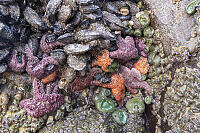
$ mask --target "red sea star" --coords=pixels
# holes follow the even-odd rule
[[[98,68],[92,68],[89,73],[89,74],[85,76],[87,77],[76,77],[76,79],[72,82],[71,87],[73,91],[76,91],[81,90],[87,87],[88,86],[92,85],[96,85],[100,84],[99,82],[94,80],[94,76],[97,74],[102,72],[102,70]]]

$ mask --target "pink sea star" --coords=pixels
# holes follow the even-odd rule
[[[143,40],[139,38],[135,38],[136,47],[138,48],[138,51],[140,55],[146,58],[147,58],[147,53],[145,51],[146,44],[145,44],[141,41]]]
[[[141,79],[141,75],[139,71],[137,69],[133,68],[131,70],[128,68],[124,66],[121,66],[119,72],[120,70],[120,73],[124,76],[125,80],[125,85],[127,88],[127,90],[134,94],[138,93],[137,92],[137,90],[135,89],[141,88],[145,89],[148,93],[150,95],[152,95],[152,91],[150,86],[146,81],[142,81]]]
[[[48,75],[54,72],[58,67],[59,63],[52,57],[48,56],[43,58],[41,61],[35,56],[33,54],[27,44],[25,47],[25,49],[26,55],[28,59],[27,65],[26,68],[27,73],[32,76],[40,79],[47,76]]]
[[[50,94],[45,94],[44,89],[43,91],[44,86],[43,85],[39,79],[35,78],[33,82],[34,93],[33,96],[33,100],[27,99],[21,101],[20,104],[20,108],[22,108],[26,110],[31,117],[39,117],[47,113],[55,111],[58,108],[64,103],[64,96],[60,94],[58,94],[58,86],[55,84],[51,84],[49,90],[53,88],[53,92]]]
[[[117,42],[118,50],[111,52],[109,53],[111,54],[109,54],[111,58],[116,58],[122,63],[124,63],[136,57],[137,57],[138,53],[138,51],[136,47],[135,48],[135,44],[133,38],[129,36],[125,36],[127,37],[124,39],[120,36],[122,35],[118,35],[117,40]]]
[[[25,55],[22,54],[21,57],[21,63],[17,58],[18,51],[14,50],[12,56],[11,60],[8,65],[11,69],[12,71],[20,73],[24,72],[26,67]]]
[[[42,36],[44,37],[41,38],[40,44],[40,48],[42,49],[42,51],[48,54],[57,46],[62,46],[66,45],[60,42],[56,41],[49,43],[46,42],[46,38],[47,34],[46,34]]]

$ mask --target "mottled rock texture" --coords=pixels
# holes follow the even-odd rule
[[[191,1],[187,0],[183,0],[174,4],[173,4],[172,0],[144,0],[144,3],[146,3],[148,7],[153,13],[155,16],[154,21],[155,19],[155,26],[160,30],[161,34],[161,39],[163,43],[165,48],[165,52],[168,53],[170,48],[172,48],[169,46],[180,45],[181,45],[188,42],[187,41],[190,39],[190,33],[192,28],[195,24],[195,21],[193,16],[189,16],[185,11],[185,8],[189,3]]]

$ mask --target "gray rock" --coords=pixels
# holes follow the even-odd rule
[[[87,57],[84,55],[69,55],[67,59],[68,65],[72,68],[76,70],[80,70],[79,71],[84,69],[86,66],[87,61]]]
[[[162,41],[164,45],[165,51],[167,54],[170,50],[168,49],[172,48],[170,46],[174,45],[178,46],[183,44],[189,40],[191,30],[195,23],[194,17],[192,16],[187,15],[186,11],[185,13],[185,8],[188,4],[191,1],[185,0],[183,0],[174,5],[172,2],[172,0],[167,1],[165,0],[144,0],[144,3],[148,3],[147,4],[151,11],[153,11],[153,12],[155,16],[155,24],[158,29],[160,29],[161,33],[161,41]]]

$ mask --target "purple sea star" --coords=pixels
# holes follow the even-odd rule
[[[40,79],[47,76],[48,75],[52,73],[57,69],[59,64],[54,58],[49,56],[50,57],[44,57],[40,62],[39,60],[36,56],[35,57],[28,46],[27,44],[25,47],[25,49],[26,55],[28,59],[27,66],[26,65],[26,70],[28,74],[39,79]]]
[[[44,86],[43,85],[39,79],[35,78],[33,81],[33,85],[34,91],[33,100],[27,99],[21,101],[20,104],[20,108],[22,108],[26,110],[31,117],[38,117],[42,116],[47,113],[55,111],[58,108],[64,103],[64,96],[60,94],[58,94],[58,86],[56,84],[48,86],[52,89],[52,87],[54,88],[52,93],[50,94],[45,94],[44,89],[43,91]]]
[[[147,58],[147,52],[146,54],[145,49],[146,43],[145,45],[142,41],[142,39],[136,38],[135,39],[136,46],[138,50],[140,55],[146,58]]]
[[[101,83],[99,82],[95,80],[94,81],[94,76],[97,74],[102,72],[102,70],[98,68],[92,68],[89,73],[89,74],[85,76],[87,77],[76,77],[76,79],[72,82],[71,87],[73,91],[76,91],[81,90],[91,85],[97,85]]]
[[[42,51],[48,54],[57,46],[62,46],[66,45],[60,42],[56,41],[49,43],[46,42],[46,38],[47,34],[46,34],[42,36],[44,37],[41,38],[40,44],[40,48],[42,49]]]
[[[123,76],[125,79],[125,85],[127,88],[127,90],[134,94],[138,93],[137,92],[137,90],[135,89],[141,88],[145,89],[148,93],[150,95],[152,95],[152,91],[150,86],[146,81],[142,81],[141,79],[141,75],[139,71],[137,69],[133,68],[131,70],[128,68],[124,66],[121,66],[119,72],[120,70],[120,72]]]
[[[116,58],[120,61],[118,62],[124,63],[136,57],[137,57],[138,53],[138,51],[136,47],[135,48],[135,44],[133,38],[129,36],[125,36],[127,37],[124,39],[120,36],[122,35],[118,35],[117,40],[117,42],[118,50],[111,52],[109,53],[111,54],[109,54],[111,58]]]
[[[14,50],[12,56],[11,60],[8,65],[10,67],[12,71],[20,73],[24,72],[26,67],[25,55],[22,54],[21,57],[21,59],[18,59],[17,57],[18,51]]]

